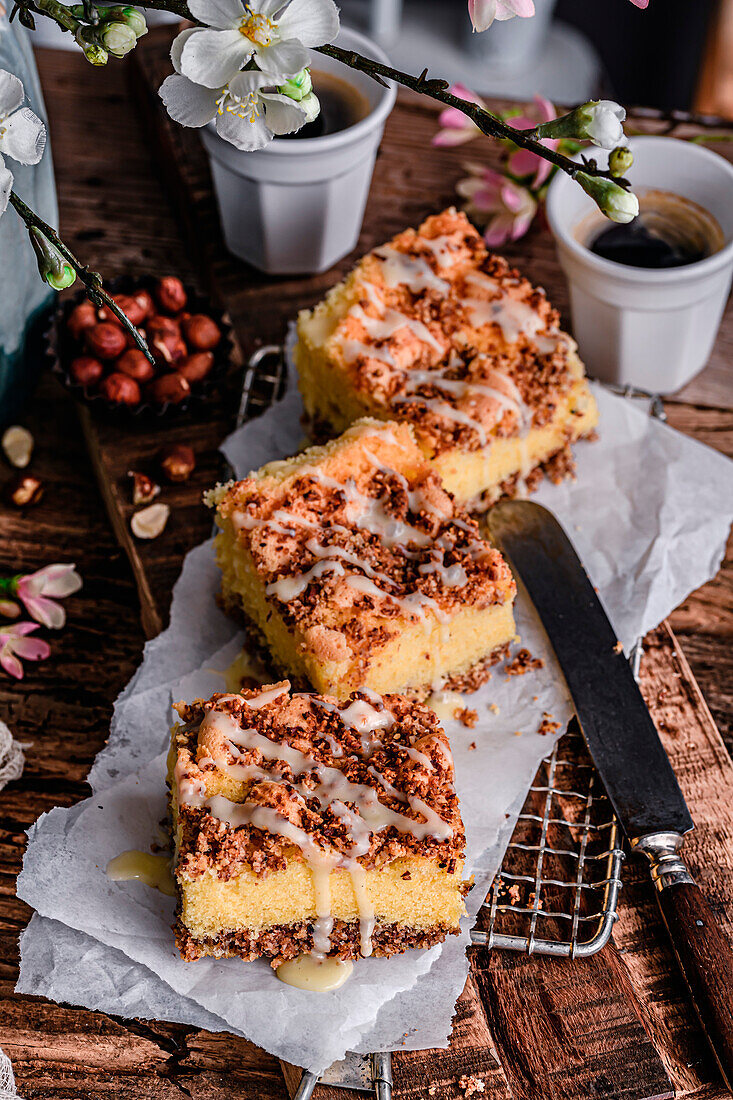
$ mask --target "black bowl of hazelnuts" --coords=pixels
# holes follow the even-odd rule
[[[95,308],[83,291],[63,302],[54,314],[46,334],[46,353],[53,369],[74,396],[96,410],[117,416],[163,415],[175,411],[183,411],[204,400],[226,374],[233,350],[231,327],[222,311],[213,308],[209,302],[175,276],[135,278],[124,276],[110,281],[106,289],[131,323],[142,332],[156,362],[152,364],[108,307]]]

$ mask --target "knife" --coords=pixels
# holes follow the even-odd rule
[[[588,749],[631,848],[647,857],[663,919],[701,1024],[729,1088],[733,1083],[733,952],[680,854],[684,836],[694,824],[668,758],[617,637],[571,541],[553,514],[537,503],[521,500],[498,503],[487,514],[491,537],[526,588],[547,633],[565,677]]]

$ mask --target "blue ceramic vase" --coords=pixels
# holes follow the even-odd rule
[[[10,205],[0,220],[0,426],[18,418],[34,387],[42,365],[41,344],[38,331],[42,317],[56,294],[41,280],[25,225]],[[24,85],[27,105],[46,123],[46,112],[28,32],[16,20],[10,25],[6,16],[0,16],[0,67],[16,75]],[[22,165],[6,156],[6,165],[14,174],[14,189],[27,204],[47,222],[56,227],[59,221],[51,153],[47,142],[41,161],[33,166]]]

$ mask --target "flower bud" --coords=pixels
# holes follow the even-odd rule
[[[136,32],[123,22],[106,22],[101,32],[101,40],[105,48],[115,57],[122,58],[135,47],[137,40]]]
[[[305,68],[278,87],[278,92],[292,99],[297,102],[301,102],[312,93],[312,82],[309,70]]]
[[[101,10],[102,19],[106,22],[115,22],[123,24],[127,26],[134,31],[137,39],[146,34],[148,29],[144,14],[136,8],[129,6],[117,6]]]
[[[538,137],[556,139],[588,139],[594,144],[602,148],[611,149],[619,145],[625,140],[622,124],[626,116],[625,109],[613,101],[604,100],[600,101],[590,101],[576,108],[572,112],[540,125],[536,129]]]
[[[628,170],[632,167],[634,159],[631,150],[627,147],[619,146],[612,150],[609,156],[609,170],[613,176],[624,176]]]
[[[92,65],[99,66],[106,65],[108,60],[108,52],[94,37],[97,28],[83,27],[78,28],[75,36],[77,43],[81,48],[86,58]]]
[[[632,192],[627,190],[612,180],[602,177],[592,176],[582,172],[578,172],[575,178],[582,188],[596,203],[602,212],[612,221],[625,224],[633,220],[639,214],[639,204],[636,195]]]
[[[59,249],[48,240],[40,230],[32,226],[29,230],[30,240],[34,250],[40,275],[53,289],[59,291],[72,285],[77,277],[73,268],[65,259]]]
[[[320,102],[315,94],[312,92],[300,101],[299,106],[305,111],[306,119],[306,123],[311,123],[317,118],[320,112]]]

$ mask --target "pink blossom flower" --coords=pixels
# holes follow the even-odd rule
[[[439,124],[441,128],[431,141],[434,146],[449,147],[463,144],[481,135],[481,131],[474,121],[458,108],[450,107],[442,111],[439,117]],[[486,104],[478,95],[462,84],[458,83],[450,87],[449,92],[458,98],[485,108]]]
[[[534,0],[469,0],[468,5],[469,14],[475,31],[484,31],[492,24],[495,19],[501,21],[509,19],[515,16],[530,17],[535,14]]]
[[[538,155],[528,150],[519,149],[510,155],[507,164],[508,170],[512,175],[523,178],[534,174],[534,179],[530,185],[533,190],[538,189],[547,179],[553,168],[551,163]],[[525,116],[514,116],[506,120],[514,129],[531,129],[539,123],[553,120],[556,116],[555,108],[549,100],[539,95],[534,96],[537,117]],[[548,149],[557,150],[560,140],[546,138],[539,142]]]
[[[26,636],[39,628],[37,623],[25,621],[0,629],[0,664],[7,673],[19,680],[23,678],[24,672],[20,658],[27,660],[44,660],[50,655],[50,646],[44,640],[27,638]]]
[[[16,578],[14,582],[14,594],[21,601],[32,618],[49,628],[59,629],[65,625],[66,613],[62,606],[49,597],[63,598],[76,592],[81,588],[82,582],[73,564],[52,564],[41,569],[32,574]]]
[[[457,184],[457,191],[466,200],[465,209],[467,214],[484,227],[484,238],[489,247],[496,247],[520,238],[526,233],[537,211],[538,202],[528,189],[510,180],[494,170],[472,163],[465,166],[471,174]]]
[[[530,17],[535,14],[534,0],[468,0],[468,8],[474,31],[483,31],[489,28],[495,19],[500,21],[509,19],[515,16]],[[648,7],[649,0],[630,0],[637,8],[644,9]]]

